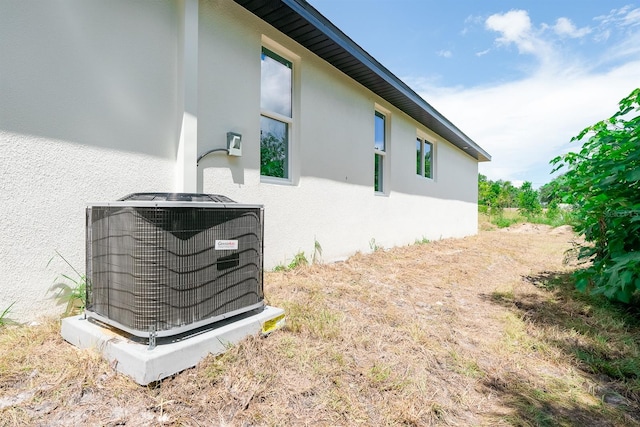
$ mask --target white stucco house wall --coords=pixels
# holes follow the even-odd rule
[[[303,0],[250,1],[246,0],[3,0],[0,7],[0,312],[15,301],[10,317],[23,321],[60,312],[47,291],[59,274],[73,272],[56,254],[56,250],[80,271],[84,271],[85,207],[88,202],[111,201],[133,192],[197,192],[223,194],[239,202],[265,205],[265,268],[287,263],[301,250],[311,258],[316,241],[323,247],[323,261],[337,260],[376,245],[386,247],[413,243],[417,239],[436,239],[476,234],[478,162],[491,160],[489,154]],[[227,133],[241,135],[241,157],[213,150],[227,148]]]

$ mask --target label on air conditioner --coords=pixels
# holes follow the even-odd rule
[[[238,248],[238,240],[215,240],[215,250],[237,250]]]

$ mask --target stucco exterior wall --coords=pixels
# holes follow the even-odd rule
[[[60,273],[74,274],[58,257],[46,266],[57,250],[80,272],[84,272],[85,232],[85,206],[88,201],[113,200],[135,191],[167,191],[173,188],[177,131],[177,25],[179,12],[176,3],[121,0],[110,1],[62,0],[6,0],[0,6],[0,311],[15,302],[9,317],[24,321],[48,314],[61,313],[61,308],[55,307],[47,290]]]
[[[477,233],[477,161],[421,126],[404,114],[235,4],[215,1],[201,5],[199,73],[200,77],[198,147],[199,154],[224,145],[226,132],[233,131],[243,134],[243,157],[237,159],[218,152],[201,160],[198,170],[198,188],[205,192],[223,194],[241,202],[265,204],[265,262],[267,268],[287,263],[301,250],[311,260],[316,240],[322,247],[325,262],[344,258],[358,251],[369,252],[373,244],[385,247],[408,244],[424,238],[432,240],[469,235]],[[259,172],[260,50],[263,43],[294,62],[294,127],[292,133],[292,178],[289,184],[262,183]],[[388,110],[390,128],[388,155],[387,194],[383,196],[373,194],[373,118],[376,104]],[[422,178],[415,173],[416,139],[418,130],[428,134],[436,149],[436,176],[434,180]]]
[[[0,6],[0,312],[15,301],[10,317],[26,322],[41,315],[60,313],[47,291],[59,274],[74,274],[55,254],[58,250],[80,273],[84,272],[85,242],[85,207],[88,202],[113,200],[132,192],[198,191],[223,194],[240,202],[265,204],[265,267],[286,264],[301,250],[311,259],[316,241],[323,247],[323,261],[343,259],[357,251],[369,252],[373,245],[388,247],[413,243],[417,239],[436,239],[469,235],[477,232],[477,161],[434,134],[230,0],[108,0],[6,0]],[[294,61],[294,121],[292,137],[291,183],[270,183],[260,178],[260,51],[263,44]],[[373,178],[374,106],[388,110],[389,131],[385,195],[374,195]],[[415,144],[417,131],[428,135],[435,145],[436,177],[432,181],[415,174]],[[209,150],[226,147],[226,133],[230,131],[243,135],[243,157],[215,153],[202,159],[192,180],[193,158]],[[195,31],[197,47],[188,44]]]

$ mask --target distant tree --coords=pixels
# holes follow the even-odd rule
[[[503,181],[501,180],[497,182],[500,184],[499,204],[504,208],[511,208],[517,206],[519,194],[519,189],[513,185],[510,181]]]
[[[521,185],[518,197],[518,205],[520,212],[529,217],[538,214],[542,211],[542,208],[539,200],[539,196],[537,191],[533,189],[531,182],[526,181]]]
[[[541,186],[538,191],[539,195],[540,202],[544,205],[548,204],[553,200],[555,200],[555,188],[553,181],[548,183]]]
[[[584,130],[571,141],[580,141],[589,136],[579,152],[571,152],[550,161],[555,165],[554,171],[567,168],[563,181],[570,190],[563,193],[563,202],[572,204],[577,215],[575,230],[584,236],[587,243],[579,247],[578,258],[585,262],[586,267],[578,272],[576,286],[582,291],[590,289],[611,299],[628,302],[640,289],[640,88],[634,90],[629,96],[620,101],[618,112],[608,119],[597,123]]]
[[[520,190],[509,181],[500,180],[494,181],[488,179],[485,175],[478,174],[478,204],[489,208],[492,214],[500,214],[504,208],[518,207]]]
[[[490,206],[492,198],[491,185],[486,176],[482,174],[478,174],[478,204],[481,205]]]
[[[560,210],[558,202],[554,199],[552,199],[547,205],[545,215],[549,220],[554,220],[558,218],[561,214],[561,210]]]
[[[571,189],[566,183],[565,175],[560,175],[548,183],[540,187],[538,191],[540,201],[543,205],[547,205],[553,202],[557,204],[562,203],[562,200],[565,194],[569,193]]]

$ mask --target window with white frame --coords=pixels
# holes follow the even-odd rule
[[[374,145],[374,192],[384,192],[384,178],[385,162],[387,145],[386,141],[387,129],[386,116],[382,113],[378,111],[375,111],[374,134],[375,134]]]
[[[429,142],[425,138],[417,137],[416,142],[416,171],[418,175],[428,178],[433,179],[434,168],[433,167],[433,143]]]
[[[293,123],[292,87],[293,73],[293,63],[263,46],[261,54],[261,98],[260,105],[261,109],[260,126],[260,176],[289,179],[290,145],[291,128]]]

